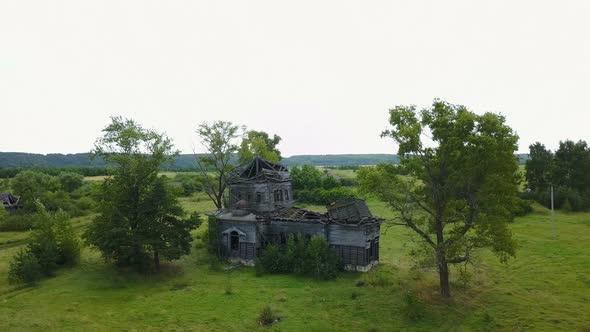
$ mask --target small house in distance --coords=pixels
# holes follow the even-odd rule
[[[0,202],[4,208],[7,212],[12,214],[15,213],[18,208],[20,208],[20,197],[12,195],[11,193],[0,193]]]
[[[290,234],[300,235],[308,237],[317,236],[324,238],[336,252],[347,270],[360,271],[367,271],[379,262],[379,240],[381,219],[372,216],[365,202],[359,199],[333,203],[327,207],[327,213],[320,213],[295,207],[288,169],[283,166],[269,162],[257,156],[252,162],[234,170],[229,182],[229,209],[216,211],[213,216],[217,221],[217,229],[222,256],[230,260],[239,261],[247,265],[253,265],[256,257],[269,243],[285,244]]]

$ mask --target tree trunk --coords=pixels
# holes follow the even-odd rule
[[[156,250],[154,250],[154,262],[156,271],[160,272],[160,265],[159,252]]]
[[[223,203],[222,196],[221,194],[217,196],[216,195],[216,200],[215,204],[217,208],[218,209],[222,209],[223,207]]]
[[[444,253],[438,253],[438,266],[439,274],[440,288],[441,296],[444,298],[449,298],[451,297],[449,281],[449,275],[448,264],[445,257]]]

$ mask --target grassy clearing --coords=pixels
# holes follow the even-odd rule
[[[165,272],[157,276],[145,276],[117,270],[103,261],[95,251],[84,248],[80,267],[60,270],[54,278],[44,280],[34,287],[21,289],[7,285],[5,278],[9,259],[19,247],[0,249],[0,330],[199,330],[203,331],[248,330],[322,331],[354,330],[358,331],[423,330],[559,330],[570,331],[590,329],[590,261],[587,257],[590,240],[590,213],[557,214],[556,240],[551,239],[550,212],[536,205],[534,214],[519,219],[511,226],[520,247],[516,258],[506,265],[500,264],[490,252],[481,252],[473,269],[470,283],[465,287],[456,273],[452,273],[454,298],[450,303],[440,302],[435,271],[413,269],[405,245],[412,236],[405,228],[384,227],[381,239],[381,265],[369,273],[345,273],[335,281],[321,281],[285,275],[256,277],[252,267],[228,271],[211,267],[200,239],[206,224],[193,234],[197,240],[192,254],[179,261],[166,265]],[[208,212],[214,206],[202,195],[181,199],[188,211]],[[267,328],[260,327],[256,321],[260,312],[267,303],[282,320]],[[383,203],[368,200],[373,214],[386,217],[392,214]],[[412,289],[420,306],[409,306],[406,295]],[[5,239],[18,234],[0,233]],[[82,219],[77,222],[82,226],[89,219]],[[309,206],[318,211],[324,207]]]

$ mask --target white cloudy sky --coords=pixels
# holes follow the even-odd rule
[[[590,1],[277,1],[186,1],[174,0],[54,1],[0,0],[0,151],[51,152],[87,152],[112,114],[134,118],[145,126],[167,132],[183,152],[190,152],[198,141],[194,131],[200,122],[222,119],[283,136],[280,148],[285,155],[347,153],[395,153],[393,142],[378,137],[387,125],[387,109],[400,104],[428,105],[436,97],[468,106],[477,112],[491,111],[503,113],[520,136],[520,151],[527,151],[530,143],[539,140],[554,149],[562,138],[590,140],[588,98],[590,91]]]

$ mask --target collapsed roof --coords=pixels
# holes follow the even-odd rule
[[[19,196],[15,196],[10,193],[0,193],[0,202],[2,202],[3,206],[6,207],[15,207],[19,205],[20,198]]]
[[[294,207],[286,207],[272,212],[271,216],[272,220],[291,221],[312,221],[326,223],[330,221],[326,214],[318,212],[310,211],[305,209]]]
[[[327,206],[328,214],[331,219],[347,221],[360,221],[365,219],[369,219],[373,218],[366,204],[363,200],[357,199],[352,199],[333,203]]]
[[[379,223],[383,220],[372,216],[365,202],[359,199],[350,200],[333,203],[327,206],[328,212],[326,213],[317,212],[295,207],[286,207],[272,212],[271,219],[274,220],[300,222],[314,222],[327,223],[350,224]]]
[[[256,156],[251,162],[245,165],[235,168],[230,175],[230,183],[253,182],[263,182],[265,181],[282,182],[289,180],[288,170],[286,167],[279,164],[275,164]]]

